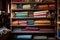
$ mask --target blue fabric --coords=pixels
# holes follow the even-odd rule
[[[15,17],[28,17],[28,12],[15,12]]]
[[[32,37],[32,35],[17,35],[17,38],[26,39],[31,39]]]
[[[28,20],[27,23],[29,25],[34,25],[34,20]]]
[[[17,8],[22,8],[23,5],[21,4],[17,4]]]
[[[60,30],[57,31],[57,36],[60,37]]]

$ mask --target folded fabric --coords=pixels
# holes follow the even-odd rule
[[[34,39],[45,39],[43,40],[47,39],[47,36],[34,36]]]
[[[33,16],[35,17],[46,18],[48,16]]]
[[[18,17],[28,17],[28,12],[15,12],[15,16]]]
[[[50,21],[48,20],[38,20],[34,21],[34,23],[50,23]]]
[[[27,25],[34,25],[34,20],[27,20]]]
[[[15,14],[18,13],[23,13],[26,14],[24,13],[28,14],[28,12],[15,12]]]
[[[54,4],[50,4],[49,7],[50,9],[54,9],[55,7],[55,5]]]
[[[48,5],[38,5],[37,7],[40,9],[48,9]]]
[[[11,9],[17,9],[17,5],[15,4],[11,4]]]
[[[17,4],[17,8],[22,8],[23,5],[21,4]]]
[[[45,15],[50,11],[46,10],[44,11],[38,11],[32,13],[35,15]]]
[[[18,25],[19,21],[14,21],[10,24],[14,25]]]
[[[23,31],[19,28],[17,28],[12,31],[14,32],[19,32]]]
[[[46,12],[34,12],[34,15],[46,15],[48,13]]]
[[[33,24],[36,26],[44,26],[49,25],[51,24]]]
[[[27,24],[18,24],[22,26],[27,26]]]
[[[31,39],[32,37],[32,35],[17,35],[17,38],[22,39]]]
[[[27,21],[19,21],[20,25],[22,23],[27,23]]]
[[[25,5],[23,5],[23,9],[30,9],[31,7],[31,5],[29,4]]]
[[[33,13],[29,13],[29,17],[33,17],[34,16]]]
[[[48,31],[46,30],[50,31],[53,31],[55,29],[50,29],[44,28],[46,29],[39,29],[42,31]]]
[[[39,15],[39,16],[48,15],[46,14],[40,14],[36,13],[38,14],[34,14],[34,16]]]

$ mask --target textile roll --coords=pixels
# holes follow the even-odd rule
[[[31,39],[32,37],[32,35],[17,35],[17,38],[22,39]]]
[[[34,25],[34,20],[27,20],[27,25]]]
[[[23,9],[31,9],[31,5],[27,4],[28,5],[23,5]]]
[[[24,6],[21,4],[17,4],[17,8],[22,8]]]
[[[38,5],[37,7],[40,9],[48,9],[48,5]]]
[[[50,23],[50,21],[48,20],[38,20],[34,21],[34,23]]]
[[[13,20],[12,25],[18,25],[19,21],[17,20],[18,21],[14,21]]]
[[[11,4],[11,9],[17,9],[17,5],[15,4]]]

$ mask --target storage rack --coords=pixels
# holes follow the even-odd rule
[[[60,35],[59,33],[60,31],[59,32],[60,28],[60,1],[58,0],[57,1],[57,38],[60,39],[59,35]]]
[[[48,38],[47,39],[50,37],[51,37],[55,38],[56,32],[56,28],[55,30],[56,26],[54,22],[56,21],[56,19],[54,15],[57,13],[56,12],[56,0],[55,1],[55,2],[40,2],[42,3],[38,2],[12,2],[12,0],[11,1],[11,7],[10,11],[11,9],[11,14],[10,23],[14,22],[12,21],[15,20],[37,20],[35,19],[44,20],[50,20],[51,21],[51,25],[41,26],[41,25],[34,26],[36,25],[26,25],[26,26],[20,25],[11,25],[13,24],[9,25],[11,26],[11,28],[13,35],[19,35],[17,34],[22,35],[27,35],[31,34],[32,35],[32,40],[35,40],[33,38],[35,35],[39,35],[38,36],[42,34],[42,35],[46,35]],[[12,13],[13,15],[15,11],[19,11],[20,12],[25,11],[29,12],[33,11],[31,12],[38,11],[43,11],[44,10],[49,10],[49,12],[52,11],[54,11],[54,14],[53,14],[54,18],[51,16],[52,12],[51,14],[50,12],[50,17],[42,18],[30,17],[12,17]],[[47,8],[49,9],[19,9],[15,8],[17,9],[12,9],[12,4],[40,4],[41,5],[48,4],[46,5],[53,4],[55,5],[55,8],[53,9]],[[36,32],[22,32],[24,31],[20,32],[13,32],[13,30],[17,28],[21,28],[28,27],[28,26],[31,27],[37,27],[38,26],[38,28],[45,27],[51,28],[55,31],[50,31],[50,33],[47,29],[47,31],[42,31],[38,32],[40,31]],[[52,36],[49,35],[51,34]],[[53,25],[53,23],[54,23],[54,24]]]

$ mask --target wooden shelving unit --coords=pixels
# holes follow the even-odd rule
[[[58,0],[57,1],[57,38],[60,39],[60,35],[59,37],[60,33],[59,35],[60,30],[59,32],[60,28],[60,1]]]
[[[32,34],[32,37],[34,37],[35,35],[33,36],[33,34],[39,35],[38,34],[41,34],[42,33],[42,34],[49,34],[50,35],[51,34],[52,36],[45,35],[46,37],[48,37],[47,40],[49,37],[52,37],[55,38],[56,30],[55,29],[56,27],[54,21],[57,19],[55,18],[56,15],[55,15],[56,14],[56,0],[54,0],[55,2],[14,2],[11,0],[11,9],[10,10],[11,10],[11,17],[10,17],[10,22],[11,23],[10,26],[11,26],[12,33],[16,35],[16,34],[22,34],[23,33],[23,34],[27,34],[28,35],[28,34]],[[24,13],[23,12],[28,12],[27,14],[29,15],[27,17],[16,17],[16,15],[17,13],[16,12]],[[32,30],[29,32],[29,31],[21,31],[22,30],[22,28],[24,28],[25,29],[26,27],[31,27],[31,29],[33,29],[36,28],[37,29],[38,28],[38,31],[34,31]],[[38,13],[41,12],[42,15],[45,15],[46,17],[34,17],[34,12]],[[40,20],[41,24],[38,25],[34,25],[36,20]],[[19,25],[19,23],[21,22],[22,23],[21,21],[24,21],[25,20],[25,22],[27,22],[26,24],[28,25]],[[21,29],[20,32],[15,32],[13,31],[14,29],[19,28]],[[39,30],[39,29],[41,29],[41,28],[45,28],[45,29],[47,28],[47,29],[52,29],[51,31],[50,30],[43,31]],[[17,6],[17,4],[22,4],[22,8],[18,8],[18,7],[15,8],[14,7]],[[31,24],[31,25],[28,24],[28,20],[30,20],[30,21],[33,20],[34,22],[32,22],[33,23],[33,25]],[[47,20],[49,23],[46,24],[46,25],[45,24],[43,25],[43,22],[45,22],[46,23],[45,20]],[[24,5],[29,5],[30,6],[30,8],[28,7],[28,8],[26,8],[27,6]],[[39,9],[38,6],[40,6],[43,5],[42,7],[44,8],[42,8],[40,7]],[[29,16],[30,14],[32,14],[33,16]],[[25,9],[24,9],[23,5],[25,6]],[[18,25],[16,25],[14,23],[17,23]],[[33,4],[33,8],[31,6]],[[45,8],[46,5],[48,6]],[[44,12],[41,12],[41,11],[44,11]],[[44,12],[47,14],[44,14]],[[41,20],[44,20],[41,22]],[[31,39],[34,40],[34,38]],[[15,21],[14,23],[12,22]],[[46,10],[48,11],[46,12]],[[32,13],[30,13],[31,11]],[[20,22],[18,22],[19,20]],[[34,28],[32,28],[33,26]],[[38,34],[36,34],[37,32]],[[20,6],[21,7],[21,5]],[[18,20],[16,21],[16,20]],[[47,24],[49,24],[47,25]],[[23,27],[21,28],[21,27]],[[47,27],[45,28],[45,27]],[[41,1],[41,0],[40,0]],[[44,0],[45,1],[45,0]],[[15,6],[14,5],[15,5]],[[44,5],[45,5],[45,6]],[[50,7],[51,6],[51,7]],[[23,15],[23,14],[22,14]],[[41,16],[41,15],[40,15]],[[21,20],[21,21],[20,20]],[[18,23],[17,23],[18,22]],[[14,25],[13,25],[14,24]],[[24,27],[25,27],[25,28]],[[27,28],[28,29],[28,28]],[[19,30],[18,30],[19,31]],[[52,33],[52,34],[51,33]],[[44,36],[44,35],[43,36]]]

